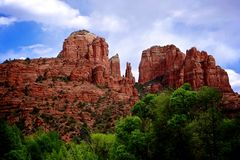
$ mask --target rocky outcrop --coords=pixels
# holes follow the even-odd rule
[[[231,114],[235,115],[233,114],[239,113],[240,109],[240,95],[237,93],[225,93],[224,92],[222,101],[221,106],[223,106],[223,110],[227,113]]]
[[[77,31],[72,33],[67,39],[66,38],[63,45],[63,49],[58,56],[58,58],[61,58],[73,61],[84,60],[88,60],[92,62],[94,62],[106,64],[108,60],[108,45],[105,41],[105,39],[101,37],[97,37],[97,36],[85,30],[80,30],[82,31]]]
[[[111,57],[109,61],[110,65],[110,69],[111,75],[115,78],[120,78],[121,76],[120,65],[120,61],[119,56],[117,53],[115,56]]]
[[[139,67],[139,83],[142,84],[149,82],[153,80],[157,80],[162,83],[160,84],[164,87],[167,87],[176,88],[182,85],[183,83],[183,78],[181,73],[185,57],[185,54],[181,52],[178,48],[173,45],[169,45],[162,47],[158,46],[154,46],[148,49],[143,51],[141,61]]]
[[[125,77],[132,80],[134,84],[135,80],[134,78],[131,70],[133,70],[131,68],[131,64],[127,62],[126,65]]]
[[[187,82],[191,84],[193,89],[197,90],[199,88],[203,86],[208,86],[216,88],[223,93],[222,104],[226,110],[236,111],[240,109],[240,98],[238,94],[234,93],[229,83],[229,79],[226,71],[219,66],[217,66],[214,58],[205,51],[199,51],[194,47],[186,51],[186,54],[182,53],[178,48],[173,45],[170,45],[161,47],[159,46],[154,46],[148,49],[143,51],[141,61],[139,67],[139,83],[145,86],[145,92],[151,92],[155,93],[160,91],[166,88],[178,88],[183,84]]]
[[[135,78],[133,76],[131,69],[131,64],[127,62],[126,65],[125,77],[123,79],[121,83],[125,86],[121,88],[121,92],[123,92],[127,94],[133,94],[134,96],[138,96],[138,93],[136,88],[134,87],[135,83]]]
[[[193,89],[197,89],[204,85],[216,88],[223,92],[233,92],[230,85],[227,73],[220,67],[216,66],[215,59],[210,55],[203,51],[201,52],[194,48],[187,50],[186,55],[173,45],[169,45],[162,47],[158,46],[154,46],[147,50],[143,51],[141,61],[139,67],[139,83],[142,84],[147,83],[153,81],[157,82],[153,83],[156,87],[156,83],[162,86],[161,88],[177,88],[184,83],[188,82],[192,85]]]
[[[57,58],[42,58],[30,60],[16,60],[6,63],[0,65],[0,117],[6,117],[10,122],[17,123],[22,123],[24,126],[24,133],[32,133],[39,125],[43,126],[46,130],[54,129],[59,131],[66,140],[78,134],[79,128],[83,123],[87,123],[90,128],[105,131],[114,125],[114,120],[119,117],[124,116],[130,113],[131,106],[138,100],[138,95],[134,86],[135,82],[131,72],[131,67],[128,62],[126,72],[126,76],[121,77],[120,70],[120,61],[118,55],[108,58],[108,45],[104,38],[99,37],[87,31],[83,30],[74,32],[64,41],[63,48]]]
[[[196,48],[192,48],[189,50],[187,50],[186,55],[183,71],[184,71],[184,82],[189,82],[192,86],[195,89],[199,88],[204,85],[216,88],[223,92],[233,92],[229,83],[227,72],[219,66],[216,66],[215,60],[212,55],[208,55],[205,51],[199,52]]]

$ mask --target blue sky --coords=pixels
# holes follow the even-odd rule
[[[240,13],[240,1],[236,0],[186,0],[182,1],[176,0],[106,0],[28,0],[0,0],[0,63],[6,59],[22,58],[55,57],[61,49],[63,40],[73,31],[83,29],[87,29],[96,34],[105,37],[109,44],[110,56],[119,53],[122,70],[125,68],[126,61],[131,62],[134,74],[137,78],[138,74],[138,66],[141,56],[141,51],[153,45],[159,45],[174,44],[184,52],[193,46],[197,47],[200,50],[204,50],[211,54],[216,58],[217,64],[224,68],[228,73],[230,78],[230,82],[235,91],[240,91],[240,21],[239,17]]]

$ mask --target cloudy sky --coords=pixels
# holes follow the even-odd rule
[[[218,65],[222,66],[229,74],[231,84],[235,91],[240,91],[240,9],[240,0],[185,0],[181,1],[177,0],[0,0],[0,63],[6,59],[23,58],[28,57],[32,58],[41,57],[55,57],[61,49],[63,40],[73,31],[82,29],[86,29],[100,36],[104,36],[109,44],[110,56],[119,53],[122,70],[124,70],[126,61],[132,62],[133,73],[137,76],[139,62],[141,55],[141,51],[153,45],[159,45],[174,44],[184,52],[195,45],[199,50],[204,50],[215,57]]]

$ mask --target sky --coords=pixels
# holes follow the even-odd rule
[[[122,75],[125,68],[126,61],[131,62],[134,75],[137,80],[138,74],[138,65],[140,61],[142,51],[154,45],[161,45],[174,44],[184,53],[189,49],[194,46],[199,50],[203,50],[214,56],[218,64],[228,72],[230,83],[235,91],[240,93],[240,0],[173,0],[0,0],[0,63],[7,59],[17,59],[45,57],[56,57],[61,50],[64,39],[72,32],[77,30],[86,29],[95,34],[104,37],[109,45],[109,55],[112,56],[117,53],[120,55]]]

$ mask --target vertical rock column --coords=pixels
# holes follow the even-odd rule
[[[120,78],[121,77],[120,66],[120,62],[118,54],[114,55],[116,56],[111,57],[109,61],[110,65],[110,69],[111,75],[115,78]]]

